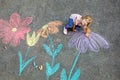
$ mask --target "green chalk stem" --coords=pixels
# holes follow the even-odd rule
[[[54,52],[54,44],[51,36],[49,34],[48,36],[50,43],[50,44],[52,48],[52,52]]]
[[[52,46],[52,68],[54,64],[54,58],[53,55],[54,57],[53,51],[54,53],[54,44],[52,40],[52,38],[49,34],[48,36],[50,43],[51,48]],[[46,79],[49,80],[49,76],[48,75]]]
[[[26,61],[26,59],[30,51],[30,47],[28,47],[26,52],[24,61]]]
[[[80,52],[79,52],[76,57],[71,69],[69,75],[68,80],[70,80],[72,73],[77,62],[79,58],[80,54]]]
[[[19,75],[20,77],[23,71],[27,66],[30,62],[33,62],[31,61],[37,57],[35,56],[34,56],[24,62],[23,61],[22,55],[20,51],[18,52],[19,62]]]
[[[54,65],[54,57],[52,57],[52,68]]]
[[[50,43],[50,45],[52,49],[52,68],[54,65],[54,53],[53,55],[54,49],[54,44],[52,40],[52,38],[49,34],[48,36]],[[49,80],[49,76],[47,76],[47,80]]]

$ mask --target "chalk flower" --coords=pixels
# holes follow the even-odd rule
[[[105,49],[109,48],[109,42],[108,44],[107,39],[106,41],[103,37],[96,33],[92,32],[90,32],[89,37],[87,37],[84,35],[84,31],[79,31],[81,32],[77,32],[74,34],[73,35],[69,41],[68,44],[68,46],[72,48],[72,47],[76,47],[76,50],[80,51],[81,53],[85,53],[89,50],[95,52],[101,51],[100,50],[100,48],[105,48]]]
[[[36,33],[34,31],[32,35],[31,38],[29,33],[27,33],[27,37],[26,38],[28,46],[36,46],[34,45],[38,42],[39,38],[39,34],[36,35]]]
[[[47,38],[49,34],[54,34],[58,32],[59,32],[58,26],[61,26],[62,24],[62,22],[60,21],[52,21],[50,22],[42,27],[42,28],[39,29],[37,33],[42,37]]]
[[[30,28],[27,26],[32,22],[33,18],[31,17],[27,17],[23,19],[21,19],[19,14],[17,13],[13,13],[10,17],[10,18],[9,22],[2,19],[0,19],[0,38],[2,38],[2,42],[6,44],[10,43],[11,45],[16,46],[20,44],[20,40],[23,39],[24,41],[24,35],[30,31]]]

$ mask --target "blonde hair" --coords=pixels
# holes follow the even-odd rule
[[[91,16],[87,15],[86,16],[82,16],[81,20],[82,18],[82,20],[87,19],[88,20],[87,25],[88,28],[91,24],[93,20]]]

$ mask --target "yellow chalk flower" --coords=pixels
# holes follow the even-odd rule
[[[27,33],[27,38],[26,36],[28,46],[35,46],[36,42],[37,43],[39,39],[39,35],[38,33],[36,37],[35,35],[36,35],[34,31],[32,35],[31,38],[29,33]]]

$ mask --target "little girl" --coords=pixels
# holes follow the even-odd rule
[[[70,47],[74,47],[79,51],[82,53],[84,53],[88,50],[95,52],[97,52],[101,49],[99,48],[109,48],[109,44],[108,43],[103,37],[96,33],[90,31],[89,27],[92,22],[92,18],[91,17],[87,15],[88,16],[82,16],[78,14],[72,14],[69,19],[69,20],[68,24],[64,27],[64,31],[63,29],[64,34],[67,34],[70,28],[72,31],[76,31],[72,36],[68,43],[69,48]]]
[[[82,16],[79,14],[72,14],[69,19],[69,20],[68,24],[64,27],[63,33],[67,35],[68,31],[71,29],[73,31],[77,31],[81,30],[81,27],[84,31],[86,37],[87,36],[88,38],[90,30],[89,27],[92,22],[92,18],[90,16],[86,15],[87,16]]]

